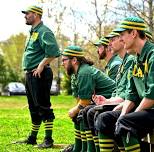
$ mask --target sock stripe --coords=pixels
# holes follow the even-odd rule
[[[141,149],[136,149],[138,150],[132,150],[129,152],[141,152]]]
[[[98,139],[98,136],[93,136],[94,139]]]
[[[85,135],[81,135],[81,139],[82,138],[86,139],[86,136]]]
[[[75,136],[81,136],[81,134],[79,133],[74,133]]]
[[[85,132],[84,131],[80,131],[81,134],[85,134]]]
[[[98,142],[99,144],[99,139],[94,139],[94,142]]]
[[[41,125],[38,125],[32,124],[32,131],[38,132],[37,131],[39,130],[40,126]]]
[[[104,144],[100,143],[99,146],[100,144],[100,148],[113,148],[114,146],[114,144]]]
[[[88,134],[90,135],[86,134],[86,137],[89,138],[93,138],[92,134]]]
[[[36,127],[32,126],[32,129],[39,129],[41,127]]]
[[[114,150],[112,149],[100,149],[100,152],[112,152]]]
[[[112,139],[99,139],[99,142],[112,142],[113,144],[114,140]]]
[[[52,130],[52,128],[47,128],[44,130]]]
[[[80,130],[74,129],[75,132],[80,133]]]
[[[53,122],[44,122],[45,125],[52,124],[53,126]]]
[[[93,141],[93,138],[87,138],[88,141]]]
[[[130,151],[135,150],[141,149],[140,148],[140,144],[136,144],[134,145],[125,147],[125,150],[129,150],[127,151],[132,150]]]
[[[75,138],[77,139],[81,139],[81,137],[76,136]]]
[[[45,126],[45,128],[53,128],[53,125],[48,125],[50,126]]]
[[[32,129],[32,131],[37,132],[38,132],[39,129],[35,130],[37,129]]]
[[[118,150],[119,148],[120,152],[125,152],[125,148],[123,147],[119,147],[118,145]]]
[[[80,139],[83,141],[81,142],[86,142],[88,140],[84,139]]]
[[[86,135],[84,131],[80,131],[81,133],[81,140],[83,141],[87,141]]]
[[[87,135],[88,134],[91,134],[92,133],[91,130],[87,130],[89,131],[85,131]]]
[[[40,125],[38,125],[32,124],[33,127],[40,127]]]

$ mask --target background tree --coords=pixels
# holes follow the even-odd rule
[[[12,81],[23,81],[23,74],[21,66],[23,50],[26,37],[24,34],[20,33],[21,34],[11,36],[8,40],[1,42],[0,43],[0,47],[3,51],[3,55],[5,64],[5,68],[4,75],[6,76],[4,84],[7,82]]]
[[[130,15],[136,15],[143,18],[147,24],[152,34],[154,30],[154,0],[142,0],[138,1],[134,0],[86,0],[83,1],[81,0],[75,1],[77,0],[36,0],[43,5],[44,9],[44,13],[43,20],[47,20],[47,25],[51,28],[55,35],[61,51],[67,46],[70,45],[79,45],[85,50],[85,54],[87,58],[93,60],[96,66],[101,69],[105,66],[105,61],[98,61],[97,48],[92,44],[96,41],[102,36],[107,35],[119,22],[123,18]],[[6,41],[0,42],[0,48],[3,50],[4,54],[3,60],[0,61],[4,63],[6,71],[4,70],[7,77],[11,77],[7,81],[11,80],[11,81],[15,80],[22,81],[23,79],[23,72],[21,69],[21,61],[25,42],[26,36],[22,33],[12,36]],[[60,66],[61,64],[61,58],[57,58],[51,65],[54,73],[55,78],[59,79],[63,70]]]
[[[6,72],[6,67],[3,55],[1,53],[0,56],[0,70],[1,68],[0,73],[0,90],[2,86],[5,82],[6,80],[6,74],[5,70]]]
[[[114,5],[110,11],[112,11],[118,15],[116,16],[120,16],[125,17],[131,15],[139,16],[139,17],[143,18],[149,29],[153,34],[154,28],[154,1],[152,0],[142,0],[138,1],[134,0],[117,0],[118,5],[115,8]]]

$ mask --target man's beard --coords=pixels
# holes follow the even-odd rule
[[[69,64],[67,68],[67,73],[70,77],[74,72],[74,69],[72,65],[73,64]]]
[[[102,60],[100,59],[105,59],[106,55],[106,52],[104,51],[103,53],[99,55],[99,59]]]
[[[26,21],[26,25],[33,25],[31,23],[27,22]]]

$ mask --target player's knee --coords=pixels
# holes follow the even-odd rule
[[[99,114],[97,118],[95,123],[97,123],[95,125],[97,130],[99,131],[103,130],[107,130],[108,128],[108,124],[110,124],[110,120],[109,116],[107,112],[106,112]]]

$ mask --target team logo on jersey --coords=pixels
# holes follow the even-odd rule
[[[143,62],[143,64],[139,66],[136,64],[134,66],[133,71],[132,75],[133,73],[133,76],[138,77],[144,77],[144,74],[147,73],[148,73],[148,66],[147,59],[144,64]]]
[[[33,41],[36,41],[38,37],[39,33],[37,32],[33,32],[31,38]]]

